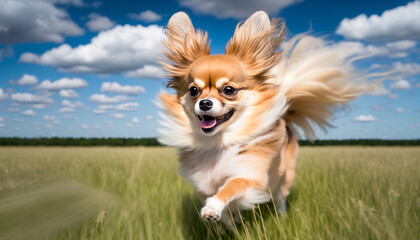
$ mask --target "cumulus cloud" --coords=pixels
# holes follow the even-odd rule
[[[394,62],[393,65],[393,67],[395,71],[406,75],[409,76],[420,74],[420,64],[414,63],[408,63]]]
[[[402,41],[390,42],[392,43],[387,43],[386,46],[392,49],[399,50],[406,50],[414,47],[418,44],[417,43],[416,41],[408,40],[400,40]]]
[[[144,119],[150,120],[154,119],[152,118],[154,117],[149,115],[144,117],[146,118]]]
[[[6,99],[8,96],[8,94],[4,92],[2,88],[0,88],[0,101]]]
[[[130,102],[128,103],[124,103],[116,106],[115,109],[121,111],[133,111],[137,110],[137,109],[139,106],[140,105],[136,102]]]
[[[140,121],[137,117],[133,117],[131,121],[131,122],[136,124],[139,123],[140,123]]]
[[[94,102],[98,103],[103,104],[117,103],[125,101],[131,98],[122,95],[118,95],[113,97],[109,97],[103,94],[93,94],[89,99]]]
[[[90,19],[86,24],[89,30],[93,32],[97,32],[112,28],[115,24],[116,23],[112,21],[107,17],[103,16],[96,13],[92,13],[87,17]]]
[[[73,79],[67,78],[63,78],[52,82],[48,80],[45,80],[40,83],[41,84],[37,86],[37,89],[46,90],[59,90],[64,89],[79,88],[88,86],[88,84],[85,80],[78,78],[71,78]]]
[[[402,108],[397,108],[396,107],[395,112],[401,113],[404,112],[404,109]]]
[[[54,101],[48,96],[46,95],[34,95],[30,93],[13,93],[11,97],[12,101],[14,101],[20,103],[30,103],[34,104],[39,103],[50,103]]]
[[[79,96],[78,93],[71,89],[63,89],[62,91],[61,89],[59,93],[60,97],[67,98],[75,98]]]
[[[75,108],[84,106],[84,104],[79,101],[75,101],[74,103],[68,100],[63,100],[62,103],[63,106],[71,108]]]
[[[77,111],[73,108],[68,107],[64,107],[60,109],[56,112],[61,113],[67,113],[73,112]]]
[[[0,121],[4,121],[4,117],[0,117]]]
[[[371,122],[376,121],[376,118],[369,114],[370,115],[360,115],[356,117],[353,118],[354,121],[361,122]]]
[[[127,85],[123,86],[121,85],[117,82],[103,82],[101,88],[101,92],[116,93],[124,95],[138,95],[144,93],[145,93],[145,91],[144,87],[140,86],[133,86]]]
[[[115,114],[111,114],[110,116],[117,119],[120,119],[126,117],[122,114],[118,113],[113,113]]]
[[[130,123],[126,123],[126,127],[130,128],[134,127],[134,125]]]
[[[44,104],[33,104],[32,107],[36,109],[42,109],[46,108],[46,105]]]
[[[37,83],[38,81],[37,77],[32,75],[26,74],[24,74],[17,82],[18,85],[33,85]]]
[[[28,109],[28,110],[21,112],[22,115],[29,116],[35,116],[36,114],[32,109]]]
[[[206,0],[180,0],[180,5],[192,9],[194,13],[199,14],[212,15],[218,18],[231,18],[242,19],[248,17],[256,11],[261,10],[266,11],[268,14],[273,15],[277,14],[280,10],[291,5],[295,3],[301,2],[303,0],[262,0],[258,1],[252,0],[214,0],[210,1]]]
[[[379,40],[383,41],[388,40],[394,41],[401,40],[411,40],[420,38],[420,24],[417,23],[420,21],[420,1],[415,1],[407,4],[407,5],[398,7],[390,10],[385,11],[379,16],[375,14],[368,17],[366,14],[362,14],[352,19],[345,18],[340,23],[336,31],[336,33],[350,39],[371,40]]]
[[[102,114],[108,113],[106,112],[108,111],[101,109],[94,109],[93,112],[95,114],[99,114],[97,115]]]
[[[71,20],[67,12],[54,6],[54,4],[60,1],[28,0],[2,0],[0,3],[0,44],[9,44],[27,42],[53,42],[58,43],[63,42],[66,36],[79,36],[84,34],[84,30]]]
[[[161,40],[164,36],[162,27],[151,25],[146,27],[139,25],[135,26],[127,25],[118,25],[111,29],[101,32],[91,40],[89,44],[77,46],[73,48],[67,44],[63,44],[44,53],[40,56],[32,53],[23,53],[18,61],[25,62],[36,63],[55,67],[62,71],[81,73],[117,74],[123,72],[130,71],[134,71],[147,65],[154,65],[157,59],[156,56],[161,56],[160,50],[162,47]]]
[[[126,77],[133,78],[140,78],[157,79],[161,79],[165,77],[165,73],[160,67],[152,65],[145,65],[145,66],[136,70],[132,71],[128,71],[125,75]]]
[[[390,86],[391,89],[406,90],[411,88],[410,82],[409,82],[406,80],[401,79],[396,81],[394,82],[396,83],[392,83]]]
[[[56,120],[55,116],[49,115],[44,115],[43,118],[44,120],[49,121],[55,121]]]
[[[129,18],[130,17],[137,20],[147,22],[154,22],[158,21],[162,19],[162,16],[153,11],[149,10],[147,10],[137,14],[129,14]]]

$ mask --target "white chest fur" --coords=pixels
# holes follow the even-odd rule
[[[228,179],[234,177],[238,177],[248,170],[246,164],[241,164],[237,155],[240,150],[236,145],[235,147],[225,148],[223,149],[219,148],[215,149],[197,150],[192,153],[186,161],[181,161],[180,174],[194,185],[198,192],[209,196],[215,194],[218,190],[225,182]]]

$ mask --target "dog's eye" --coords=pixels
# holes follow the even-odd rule
[[[190,96],[194,96],[192,97],[196,96],[199,92],[198,88],[194,86],[189,89]]]
[[[232,95],[236,93],[237,91],[236,89],[230,86],[226,86],[223,90],[223,93],[227,95]]]

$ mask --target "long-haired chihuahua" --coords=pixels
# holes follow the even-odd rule
[[[351,53],[345,49],[329,46],[321,39],[302,34],[283,43],[286,33],[285,25],[277,19],[271,21],[265,12],[259,11],[237,26],[233,36],[227,44],[224,55],[211,55],[206,33],[194,28],[189,17],[183,12],[175,13],[169,21],[163,43],[167,49],[163,52],[167,59],[161,63],[168,74],[169,80],[167,86],[176,90],[176,95],[163,92],[159,96],[163,110],[160,132],[160,142],[179,148],[180,174],[193,184],[202,203],[201,216],[206,221],[222,221],[231,229],[239,209],[248,209],[259,203],[263,203],[274,199],[280,213],[286,213],[286,200],[295,178],[296,159],[298,154],[297,129],[301,129],[307,138],[314,138],[314,126],[323,129],[329,126],[336,107],[346,103],[359,96],[365,88],[354,83]]]

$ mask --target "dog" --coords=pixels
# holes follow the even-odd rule
[[[176,13],[169,20],[166,31],[166,37],[163,41],[165,58],[161,63],[169,78],[167,87],[174,89],[174,95],[162,91],[159,95],[161,112],[160,143],[177,147],[179,151],[180,174],[194,186],[203,206],[200,212],[202,218],[207,221],[221,221],[233,229],[235,217],[240,209],[251,209],[257,204],[274,200],[279,213],[286,214],[286,200],[295,179],[296,162],[298,154],[298,129],[301,129],[307,138],[311,139],[315,138],[315,126],[325,130],[329,126],[336,108],[358,97],[365,89],[353,79],[351,53],[345,50],[328,46],[324,40],[304,34],[285,42],[286,32],[285,23],[276,19],[270,20],[265,12],[259,11],[237,26],[233,36],[227,44],[224,55],[210,55],[210,50],[207,33],[200,30],[195,30],[188,15],[183,12]]]

